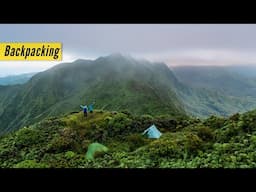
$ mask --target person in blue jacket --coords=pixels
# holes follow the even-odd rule
[[[82,105],[79,106],[83,109],[84,115],[84,117],[87,117],[87,105],[84,106]]]
[[[95,101],[91,104],[90,104],[88,108],[90,113],[93,113],[93,107],[95,103]]]

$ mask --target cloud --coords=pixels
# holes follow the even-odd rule
[[[254,50],[242,50],[222,49],[190,49],[186,50],[178,50],[170,51],[159,53],[150,53],[137,55],[137,57],[145,57],[152,61],[161,61],[171,66],[207,66],[211,65],[216,66],[239,65],[256,65],[256,56]]]
[[[146,59],[165,62],[171,66],[188,65],[256,65],[256,60],[255,56],[256,48],[256,24],[159,24],[53,24],[0,24],[0,41],[54,41],[63,43],[64,61],[72,61],[81,58],[88,58],[92,59],[116,52],[119,52]],[[28,62],[24,63],[8,62],[0,62],[0,75],[13,72],[21,72],[35,70],[40,71],[48,68],[57,63],[37,62]]]

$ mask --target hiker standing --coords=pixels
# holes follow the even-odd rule
[[[83,109],[84,115],[84,117],[87,117],[87,105],[84,106],[82,105],[79,106]]]
[[[94,101],[93,103],[89,105],[89,112],[92,113],[93,113],[93,107],[95,103]]]

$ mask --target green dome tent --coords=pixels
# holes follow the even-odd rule
[[[105,146],[99,143],[93,143],[89,145],[88,148],[86,155],[86,159],[93,160],[96,153],[99,152],[107,152],[108,150],[109,149]]]

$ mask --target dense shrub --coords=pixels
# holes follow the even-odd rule
[[[241,114],[237,113],[233,115],[229,118],[229,119],[233,121],[238,121],[240,117],[240,115]]]
[[[214,131],[208,127],[206,126],[199,126],[197,132],[199,133],[197,133],[200,138],[204,141],[210,141],[214,139]]]
[[[42,163],[38,163],[34,160],[26,160],[24,161],[23,161],[15,165],[14,164],[14,168],[48,168],[50,167],[46,164]]]
[[[68,151],[65,153],[65,157],[68,159],[71,159],[75,157],[76,154],[72,151]]]
[[[128,136],[127,135],[126,139],[129,145],[130,149],[130,151],[133,151],[140,147],[145,145],[149,143],[149,139],[145,138],[142,134],[133,134]]]
[[[0,167],[7,168],[11,167],[24,168],[42,168],[46,167],[55,168],[137,168],[221,168],[256,168],[256,154],[255,150],[256,144],[256,111],[252,111],[241,115],[236,114],[226,119],[217,117],[213,117],[203,120],[184,118],[179,120],[172,117],[130,116],[126,114],[116,112],[112,114],[109,112],[95,113],[87,119],[82,117],[82,113],[67,115],[60,120],[55,118],[47,120],[32,126],[4,136],[0,137]],[[86,154],[89,144],[101,141],[106,145],[109,150],[108,152],[95,152],[94,157],[90,160],[86,159]],[[154,123],[163,134],[159,139],[149,139],[141,135],[143,131]]]
[[[216,131],[216,141],[221,143],[225,143],[230,141],[231,138],[238,135],[240,131],[240,129],[235,123],[231,123]]]
[[[81,148],[82,146],[82,150],[86,152],[88,149],[89,144],[90,146],[91,141],[89,140],[84,140],[83,142],[82,140]]]
[[[112,119],[108,121],[106,126],[107,130],[107,136],[110,137],[118,136],[122,135],[123,136],[129,133],[131,129],[131,125],[132,121],[126,114],[120,113],[118,114],[116,114]]]
[[[194,153],[201,149],[203,145],[203,141],[195,134],[191,133],[190,133],[186,134],[186,136],[184,142],[185,140],[185,149],[192,154],[193,153]]]
[[[38,131],[34,129],[25,127],[26,128],[20,129],[20,130],[16,132],[16,136],[15,145],[16,146],[19,148],[26,147],[28,147],[35,144],[39,143],[43,141],[43,139]]]
[[[226,120],[224,118],[213,116],[210,117],[204,121],[204,123],[205,125],[211,127],[209,128],[217,129],[222,128],[225,124]]]
[[[256,115],[253,114],[255,113],[248,113],[243,115],[242,115],[239,120],[238,124],[239,128],[241,128],[244,132],[251,133],[251,132],[256,130]]]
[[[165,138],[166,139],[160,139],[153,142],[149,144],[148,149],[148,153],[150,154],[151,158],[155,159],[164,158],[181,158],[182,156],[182,148],[178,146],[178,144],[176,140],[169,139]]]
[[[65,151],[74,149],[74,147],[75,141],[69,138],[63,137],[65,136],[61,136],[57,135],[59,136],[54,137],[50,142],[48,145],[48,150],[46,151],[50,152],[54,152],[57,153]]]
[[[154,119],[151,115],[145,114],[141,116],[141,119],[144,120],[153,120]]]

